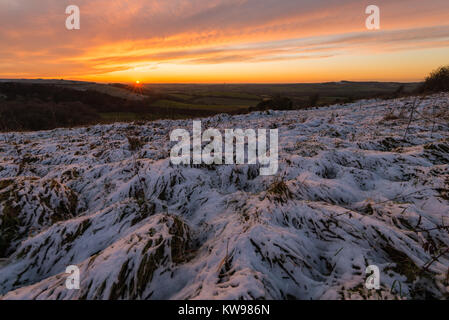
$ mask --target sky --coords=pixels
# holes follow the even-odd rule
[[[431,71],[439,66],[449,64],[449,0],[238,0],[0,0],[0,78],[57,78],[109,82],[178,83],[282,83],[319,82],[347,80],[360,81],[420,81]],[[66,8],[69,4],[80,7],[81,25],[79,30],[66,30]],[[364,24],[368,16],[364,11],[368,5],[377,5],[380,9],[380,30],[368,30]]]

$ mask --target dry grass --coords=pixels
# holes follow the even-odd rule
[[[385,116],[381,119],[384,121],[390,121],[399,119],[399,117],[392,111],[384,115]]]
[[[140,138],[136,136],[127,136],[127,138],[129,145],[129,150],[132,151],[136,151],[141,149],[145,144],[145,142]]]
[[[283,178],[277,178],[270,186],[267,193],[274,197],[274,200],[283,203],[287,201],[293,197],[293,194],[287,185]]]

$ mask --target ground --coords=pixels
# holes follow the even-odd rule
[[[135,124],[122,123],[38,132],[0,134],[0,299],[380,299],[403,299],[448,298],[449,262],[449,146],[448,95],[441,94],[417,99],[411,97],[393,100],[367,100],[312,110],[257,112],[239,116],[219,115],[201,120],[205,128],[277,128],[279,132],[279,170],[276,176],[259,176],[259,165],[174,166],[170,162],[170,132],[176,128],[192,129],[192,120],[160,121]],[[81,290],[67,290],[65,285],[67,265],[78,265],[81,273]],[[365,269],[370,264],[380,268],[380,290],[365,289]],[[417,109],[409,124],[410,112],[416,101]]]

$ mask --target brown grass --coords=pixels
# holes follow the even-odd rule
[[[127,136],[127,138],[129,145],[129,150],[134,151],[140,150],[145,144],[145,142],[140,138],[136,136]]]

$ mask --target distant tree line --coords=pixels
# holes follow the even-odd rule
[[[42,84],[0,83],[0,131],[37,130],[46,130],[54,128],[93,124],[102,121],[100,113],[121,113],[154,114],[162,118],[171,118],[175,116],[190,117],[210,116],[219,113],[214,111],[163,107],[155,107],[150,104],[161,98],[157,95],[150,95],[142,101],[129,100],[113,96],[93,90],[77,90],[56,85]]]
[[[89,107],[98,112],[119,112],[123,111],[130,112],[138,112],[145,108],[146,104],[138,101],[133,101],[113,96],[93,90],[77,90],[56,85],[38,84],[8,83],[0,83],[0,93],[6,96],[6,101],[39,101],[43,103],[50,102],[58,104],[70,102],[79,102],[84,105]]]
[[[58,127],[69,127],[88,123],[92,123],[99,119],[98,114],[93,110],[87,106],[79,102],[65,102],[61,103],[49,102],[43,102],[36,99],[31,101],[6,101],[0,102],[0,131],[40,130],[52,129]]]
[[[290,98],[286,97],[282,97],[281,95],[277,95],[272,98],[269,98],[262,101],[256,106],[250,109],[249,111],[256,111],[270,110],[268,109],[275,110],[292,110],[293,108],[293,102]]]

